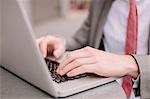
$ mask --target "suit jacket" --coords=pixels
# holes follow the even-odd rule
[[[67,49],[70,50],[74,50],[80,48],[82,48],[86,46],[90,46],[98,49],[101,42],[101,41],[103,34],[103,30],[107,17],[109,11],[114,0],[92,0],[91,6],[89,10],[89,14],[87,18],[82,26],[77,32],[74,36],[74,37],[67,40]],[[147,45],[148,47],[148,55],[144,55],[142,56],[138,55],[134,55],[137,62],[139,66],[140,74],[140,81],[138,90],[140,91],[141,98],[150,98],[150,54],[150,36],[149,39],[149,44]]]

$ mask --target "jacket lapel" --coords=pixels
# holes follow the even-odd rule
[[[90,13],[90,17],[91,23],[90,31],[91,35],[90,33],[89,44],[90,46],[94,47],[96,32],[96,31],[98,27],[99,22],[99,18],[101,15],[102,11],[104,7],[104,5],[106,1],[107,0],[97,0],[93,1]]]
[[[113,0],[105,0],[104,7],[102,8],[102,12],[100,13],[99,14],[97,22],[94,23],[97,23],[97,26],[95,30],[95,36],[93,36],[97,38],[93,38],[93,42],[94,40],[93,45],[94,43],[93,47],[98,48],[99,48],[100,43],[102,38],[103,32],[103,31],[107,17],[108,14],[112,4]]]
[[[150,55],[150,24],[149,26],[149,32],[148,45],[148,55]]]

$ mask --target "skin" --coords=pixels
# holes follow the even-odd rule
[[[72,77],[70,76],[75,76],[79,74],[86,73],[94,73],[101,76],[110,77],[121,77],[127,75],[129,75],[135,78],[137,77],[139,72],[138,67],[133,57],[129,55],[123,55],[115,54],[103,51],[90,47],[84,47],[86,48],[79,49],[68,53],[67,57],[61,62],[57,70],[57,73],[61,75],[67,74],[67,76]],[[53,58],[57,59],[58,58],[65,52],[65,40],[59,37],[49,36],[45,37],[42,37],[37,40],[37,43],[44,57],[45,57],[47,56],[47,52],[49,52],[53,53]]]
[[[65,51],[65,40],[63,38],[51,36],[45,36],[47,37],[42,37],[38,39],[37,39],[36,43],[37,41],[37,45],[38,45],[43,56],[44,57],[46,57],[49,51],[50,54],[51,52],[54,57],[51,57],[55,59],[56,59],[60,57]]]

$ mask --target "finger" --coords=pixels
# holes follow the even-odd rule
[[[87,73],[92,73],[93,69],[92,68],[91,69],[92,65],[83,65],[79,67],[74,69],[67,73],[67,76],[70,77],[76,76],[80,74]]]
[[[41,41],[46,37],[40,37],[42,38],[38,38],[36,41],[37,46],[40,47],[40,45]]]
[[[59,65],[58,70],[58,71],[63,69],[63,68],[74,60],[80,58],[84,58],[92,56],[88,53],[83,51],[75,50],[77,51],[70,52],[64,61]]]
[[[88,58],[80,58],[73,61],[69,64],[65,66],[62,70],[58,71],[57,72],[61,75],[63,75],[74,69],[79,67],[79,66],[92,64],[96,63],[96,59],[95,61],[94,59],[90,57]]]
[[[49,46],[50,44],[52,48],[51,48],[53,52],[54,53],[52,53],[55,58],[59,58],[65,51],[65,40],[62,38],[50,36],[47,36],[47,39],[49,43]]]
[[[53,55],[57,58],[59,58],[65,51],[65,47],[64,46],[59,44],[57,48],[56,46],[55,49],[53,53]]]
[[[47,55],[47,40],[46,39],[42,39],[39,44],[40,49],[43,56],[46,57]]]

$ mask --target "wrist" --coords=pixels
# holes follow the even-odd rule
[[[135,59],[134,60],[133,56],[129,55],[125,55],[126,60],[127,64],[125,69],[126,71],[126,75],[129,75],[133,77],[133,78],[137,78],[137,77],[139,73],[139,69]]]

